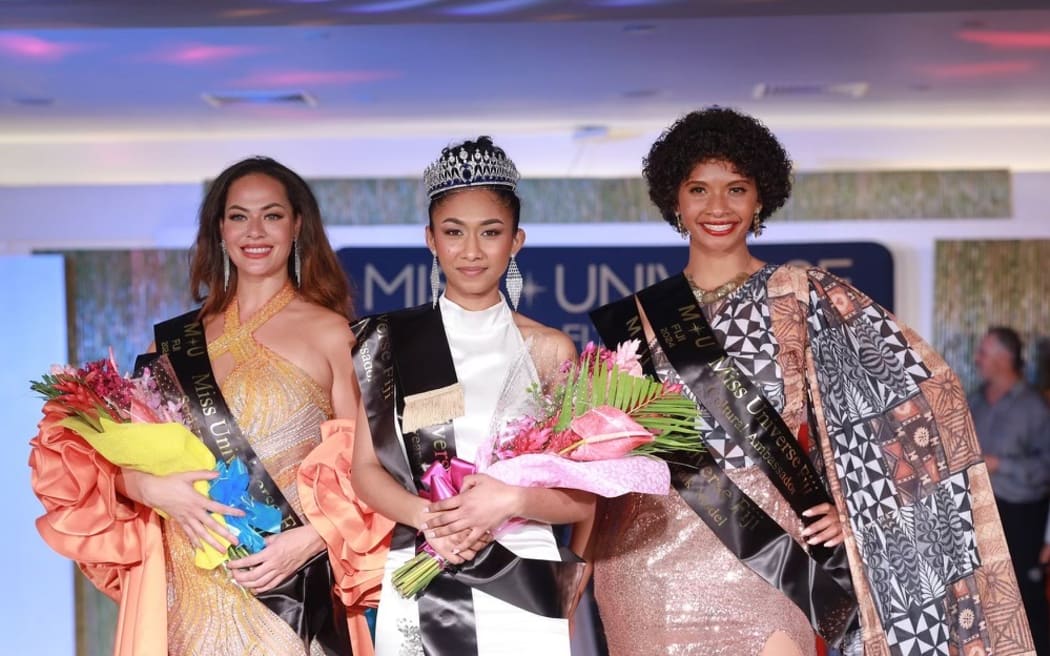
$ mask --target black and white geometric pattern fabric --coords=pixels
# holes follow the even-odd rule
[[[704,314],[724,349],[742,374],[761,387],[765,396],[779,412],[784,406],[784,391],[782,375],[776,358],[779,348],[772,330],[767,291],[768,278],[776,269],[776,265],[767,265],[757,272],[721,303],[703,307]],[[756,464],[739,446],[729,441],[724,430],[718,425],[708,410],[700,404],[699,423],[700,433],[711,449],[717,463],[725,470],[750,467]],[[654,362],[662,379],[677,383],[682,382],[657,345],[653,350]],[[689,388],[682,391],[696,403],[695,398]]]
[[[960,472],[938,485],[934,493],[915,503],[883,516],[856,534],[869,571],[869,580],[880,617],[888,631],[891,647],[895,642],[900,654],[948,654],[948,635],[944,618],[946,589],[951,583],[971,574],[980,564],[973,535],[974,523],[966,473]]]
[[[926,367],[917,353],[909,347],[904,338],[902,331],[893,319],[879,307],[873,305],[865,308],[863,314],[868,324],[874,332],[876,341],[897,359],[903,369],[917,385],[931,377],[930,371]]]
[[[837,475],[842,482],[854,530],[858,531],[884,514],[891,513],[898,509],[897,494],[894,481],[885,471],[883,454],[878,441],[872,433],[871,427],[865,424],[843,428],[835,436],[837,453],[836,462]]]
[[[980,566],[968,480],[965,470],[948,475],[931,410],[919,386],[932,375],[889,314],[825,277],[825,289],[810,291],[809,334],[824,417],[852,528],[867,569],[867,579],[892,653],[908,656],[950,653],[946,600],[956,596],[947,592],[952,584],[971,575]]]

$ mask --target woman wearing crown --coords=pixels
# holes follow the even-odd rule
[[[514,260],[526,237],[519,227],[520,202],[515,192],[518,174],[513,163],[487,136],[445,149],[423,175],[431,205],[424,239],[434,258],[432,277],[434,303],[361,320],[356,326],[355,364],[362,395],[353,448],[352,481],[365,510],[390,518],[389,552],[380,563],[375,548],[361,567],[381,568],[383,584],[377,620],[375,650],[379,656],[501,654],[540,653],[550,656],[569,654],[568,622],[559,583],[578,574],[580,565],[559,554],[550,525],[575,523],[590,516],[594,497],[577,491],[509,486],[484,475],[467,475],[457,496],[432,504],[419,495],[423,473],[436,462],[471,461],[496,420],[510,414],[530,383],[553,378],[557,364],[575,355],[569,337],[515,312],[522,281]],[[401,598],[390,583],[391,573],[410,559],[422,537],[450,565],[416,600]],[[493,532],[512,517],[523,521],[493,538]],[[500,280],[506,271],[510,306],[500,292]],[[360,518],[362,525],[388,521],[373,515]],[[439,273],[445,274],[445,292],[439,295]]]

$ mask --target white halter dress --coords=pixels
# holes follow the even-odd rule
[[[468,311],[442,296],[438,301],[456,373],[465,395],[465,415],[453,421],[458,458],[474,462],[478,447],[487,439],[494,416],[509,371],[526,348],[509,308],[503,300],[493,307],[479,311]],[[516,656],[526,652],[547,656],[568,656],[570,652],[567,620],[539,616],[477,590],[472,590],[479,656]],[[414,555],[411,549],[391,550],[386,565],[382,592],[377,617],[376,656],[423,656],[419,631],[418,608],[415,601],[401,598],[390,583],[391,573]],[[549,560],[560,560],[551,527],[544,523],[530,522],[498,539],[506,548],[522,557]]]

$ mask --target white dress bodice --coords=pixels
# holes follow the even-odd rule
[[[468,310],[441,296],[439,306],[458,381],[463,388],[465,401],[464,415],[453,420],[457,457],[476,463],[478,448],[486,441],[493,426],[501,418],[493,416],[506,392],[504,384],[512,367],[525,353],[526,347],[509,308],[502,298],[497,305],[478,311]],[[542,653],[546,656],[569,656],[568,621],[538,616],[474,589],[473,598],[480,656],[509,656],[521,653],[522,644],[529,644],[530,653]],[[418,609],[415,601],[401,598],[390,583],[391,573],[415,554],[412,549],[393,550],[388,557],[377,618],[376,656],[422,656],[422,648],[419,640]],[[538,522],[527,522],[500,536],[498,542],[519,556],[547,560],[559,560],[557,546],[550,525]],[[521,395],[528,393],[523,385]]]

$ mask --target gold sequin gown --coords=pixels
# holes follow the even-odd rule
[[[303,517],[295,480],[299,465],[320,440],[320,425],[332,415],[330,398],[306,373],[255,340],[253,333],[294,299],[294,290],[288,285],[242,325],[236,300],[229,305],[225,315],[224,333],[207,347],[212,361],[228,352],[234,359],[235,367],[221,385],[222,392],[241,429],[294,510]],[[307,654],[303,644],[292,628],[258,601],[232,584],[223,568],[207,571],[194,567],[192,548],[181,528],[165,526],[164,534],[166,561],[169,653],[177,655],[220,655],[298,656]],[[317,643],[312,644],[309,656],[324,656]]]
[[[785,596],[741,563],[672,488],[667,496],[631,494],[601,501],[597,515],[594,588],[611,656],[747,656],[758,654],[772,634],[781,630],[798,646],[800,653],[810,656],[816,652],[814,634],[805,615]],[[776,408],[801,407],[802,386],[784,386],[780,371],[784,353],[769,330],[750,347],[736,349],[730,325],[743,314],[756,318],[764,316],[768,330],[768,310],[764,312],[765,283],[773,268],[767,266],[724,301],[702,308],[729,353],[761,385]],[[725,446],[715,435],[711,447],[732,480],[799,542],[802,525],[772,483],[741,453]],[[681,382],[655,341],[650,344],[660,377],[671,382]],[[799,426],[786,415],[793,432]]]

